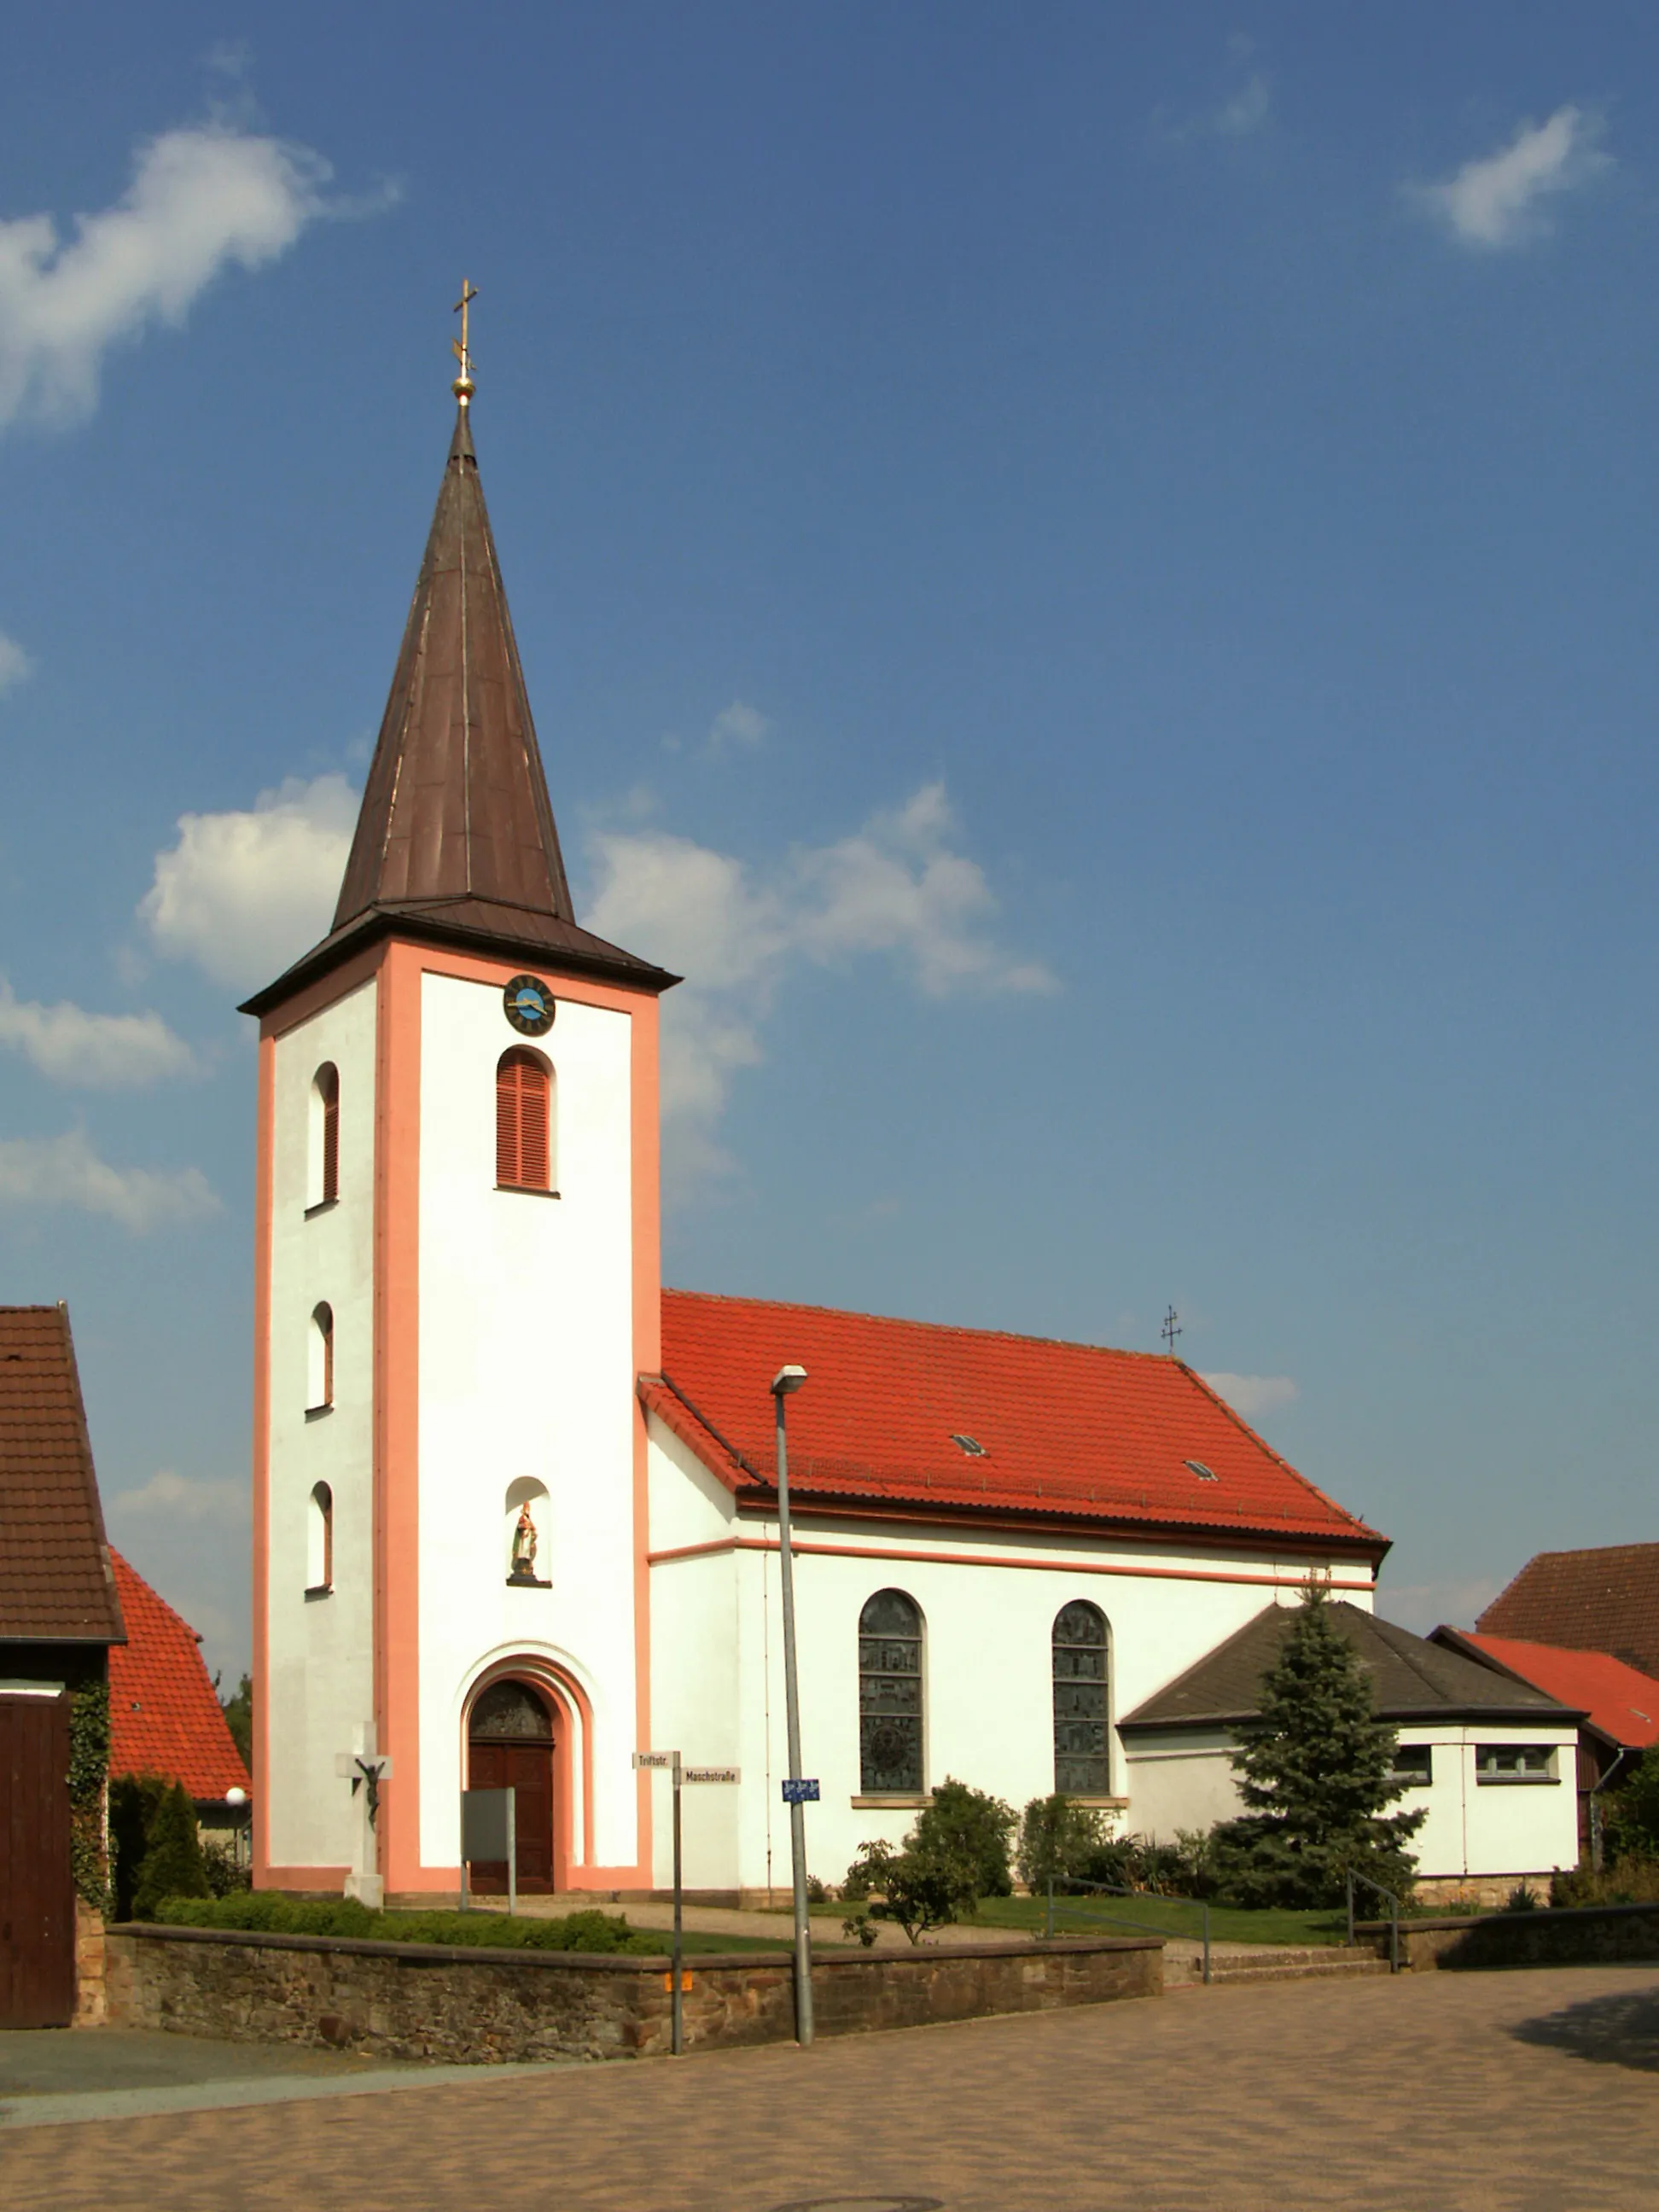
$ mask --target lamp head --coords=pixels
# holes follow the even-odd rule
[[[239,1786],[234,1786],[226,1792],[226,1802],[238,1808],[247,1802],[247,1793]]]
[[[806,1370],[801,1365],[791,1364],[781,1367],[769,1386],[773,1395],[780,1398],[798,1391],[808,1380]]]

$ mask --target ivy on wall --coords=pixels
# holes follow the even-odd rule
[[[69,1784],[71,1813],[71,1865],[76,1888],[82,1899],[102,1913],[110,1910],[106,1819],[106,1786],[111,1741],[108,1689],[105,1681],[90,1682],[71,1692]]]

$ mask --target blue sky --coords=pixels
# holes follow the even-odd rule
[[[448,440],[450,302],[473,279],[481,463],[582,915],[690,978],[671,1001],[669,1280],[1149,1348],[1172,1301],[1182,1346],[1303,1469],[1395,1537],[1382,1604],[1412,1626],[1469,1618],[1534,1549],[1653,1536],[1656,663],[1659,25],[1644,8],[983,5],[750,7],[93,6],[68,3],[14,21],[0,96],[0,1296],[70,1303],[112,1534],[234,1668],[246,1653],[253,1052],[234,1005],[324,926]]]

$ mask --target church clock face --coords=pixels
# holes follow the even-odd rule
[[[550,987],[533,976],[524,973],[513,978],[506,986],[503,996],[504,1009],[510,1025],[521,1035],[534,1036],[542,1036],[552,1027],[556,1006]]]

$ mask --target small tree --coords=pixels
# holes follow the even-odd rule
[[[920,1812],[908,1844],[941,1860],[960,1860],[972,1871],[975,1899],[1012,1893],[1010,1850],[1018,1820],[1010,1806],[994,1796],[949,1778],[932,1791],[930,1803]]]
[[[1018,1818],[1003,1801],[949,1778],[935,1790],[901,1849],[882,1841],[866,1842],[848,1873],[842,1893],[849,1902],[875,1897],[867,1917],[902,1925],[913,1945],[933,1928],[973,1915],[982,1896],[1010,1893],[1009,1845]],[[857,1915],[845,1923],[850,1931],[862,1934]]]
[[[1091,1863],[1106,1841],[1101,1812],[1079,1803],[1060,1792],[1029,1801],[1022,1815],[1016,1862],[1020,1877],[1034,1893],[1044,1891],[1051,1879],[1058,1889],[1079,1880],[1089,1879]]]
[[[152,1918],[162,1899],[177,1897],[207,1897],[210,1893],[199,1841],[194,1808],[181,1783],[174,1782],[163,1794],[149,1824],[148,1846],[140,1869],[133,1901],[134,1917],[141,1920]]]
[[[252,1718],[253,1691],[251,1675],[244,1672],[234,1693],[221,1697],[220,1701],[231,1736],[246,1765],[251,1769],[252,1761]],[[215,1684],[216,1692],[219,1688],[219,1678],[216,1676]]]
[[[1416,1870],[1407,1846],[1427,1813],[1385,1813],[1405,1785],[1391,1778],[1395,1731],[1376,1718],[1369,1677],[1352,1644],[1336,1626],[1324,1587],[1310,1583],[1277,1660],[1262,1677],[1260,1715],[1240,1727],[1241,1747],[1231,1755],[1248,1813],[1214,1830],[1215,1869],[1223,1894],[1245,1906],[1319,1906],[1341,1902],[1346,1874],[1352,1870],[1402,1895],[1408,1891]]]
[[[134,1902],[156,1812],[169,1787],[167,1778],[153,1773],[140,1775],[127,1773],[114,1778],[109,1785],[108,1813],[115,1917],[124,1921],[134,1917]]]
[[[1613,1855],[1619,1859],[1659,1859],[1659,1749],[1645,1751],[1607,1804],[1605,1816]]]

